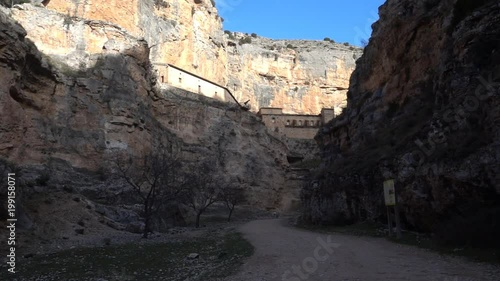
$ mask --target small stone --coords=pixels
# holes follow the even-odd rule
[[[187,258],[191,260],[199,258],[199,254],[195,253],[190,253],[192,254],[189,254]]]

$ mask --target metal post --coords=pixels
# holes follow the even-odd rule
[[[389,206],[386,207],[387,211],[388,224],[389,236],[390,238],[392,235],[392,222],[390,208]]]
[[[395,212],[396,230],[396,236],[399,240],[400,239],[402,238],[401,227],[399,212],[399,210],[398,205],[395,205]]]

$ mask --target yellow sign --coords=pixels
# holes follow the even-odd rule
[[[395,206],[396,204],[395,189],[394,184],[394,180],[388,180],[383,183],[384,187],[384,193],[385,205],[388,206]]]

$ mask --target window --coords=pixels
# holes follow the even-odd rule
[[[272,117],[272,123],[276,123],[276,118],[274,117]]]
[[[198,93],[201,94],[201,85],[198,85]]]
[[[302,120],[299,120],[299,126],[302,126]]]
[[[287,120],[286,122],[286,126],[290,126],[290,120]]]
[[[182,84],[182,77],[179,77],[179,84]]]
[[[161,83],[164,83],[164,76],[161,76]]]

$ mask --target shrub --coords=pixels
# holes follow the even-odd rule
[[[154,3],[155,7],[158,8],[168,8],[169,6],[168,2],[167,2],[163,0],[155,0]]]
[[[292,44],[288,44],[286,47],[290,49],[293,49],[294,47]]]
[[[326,37],[325,36],[324,41],[330,42],[332,40],[328,37]]]
[[[351,45],[347,42],[344,42],[343,44],[344,46],[348,46]]]
[[[251,37],[246,36],[246,37],[240,39],[239,41],[239,45],[248,44],[252,43],[252,41]]]
[[[252,33],[251,36],[251,37],[256,38],[257,38],[257,34],[256,33]]]

